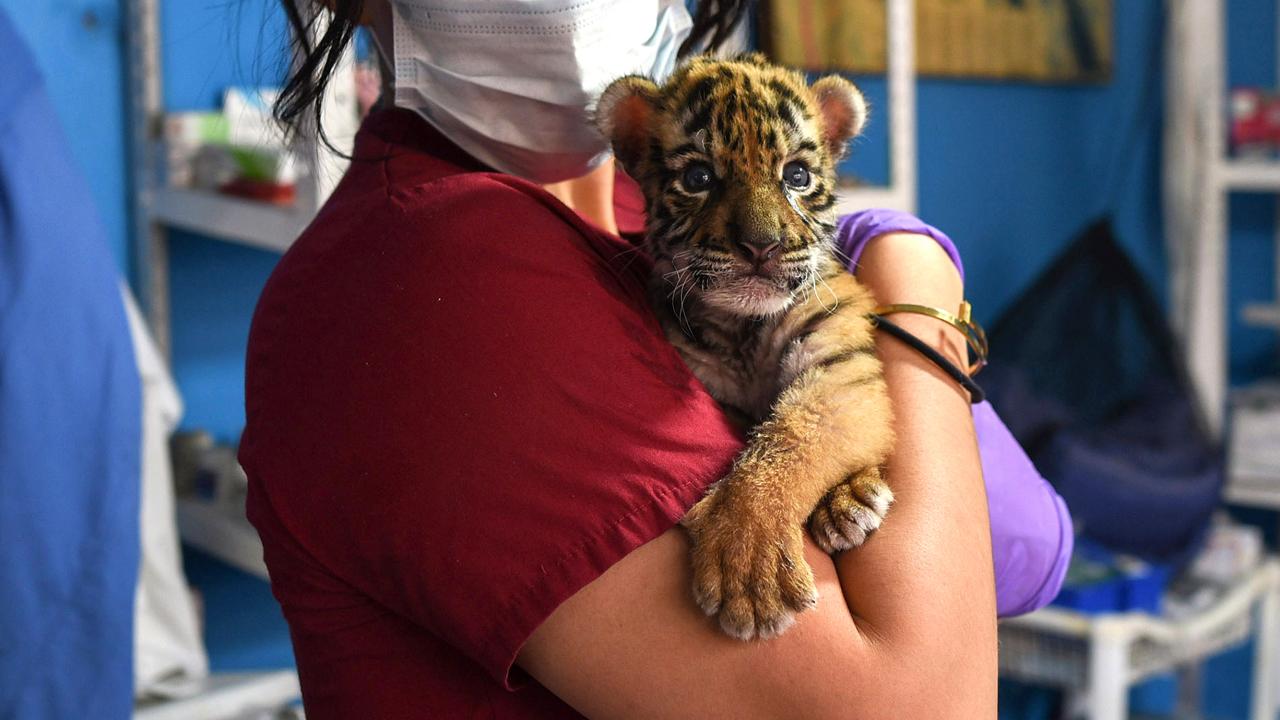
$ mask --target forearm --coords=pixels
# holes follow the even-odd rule
[[[994,717],[997,678],[994,580],[986,499],[968,399],[956,383],[920,354],[883,333],[877,342],[896,418],[897,444],[888,466],[888,480],[898,499],[884,525],[863,548],[838,556],[836,563],[843,591],[859,628],[882,652],[885,663],[902,663],[913,668],[912,677],[928,682],[920,673],[934,676],[940,691],[932,697],[947,704],[930,710],[979,717]],[[919,235],[886,235],[872,242],[862,256],[860,276],[882,303],[909,302],[950,309],[957,308],[964,292],[953,263],[932,239]],[[932,318],[897,314],[893,320],[963,366],[964,344],[960,334]]]

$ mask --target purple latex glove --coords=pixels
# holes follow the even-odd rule
[[[1062,584],[1073,548],[1073,534],[1070,516],[1062,499],[1039,473],[990,404],[986,401],[973,405],[973,416],[990,513],[998,615],[1004,617],[1030,612],[1047,604],[1056,596]],[[957,249],[945,234],[909,214],[894,210],[870,209],[840,218],[836,243],[849,260],[850,271],[856,271],[858,259],[870,240],[886,233],[905,232],[924,234],[934,238],[953,260],[963,277],[964,272]]]

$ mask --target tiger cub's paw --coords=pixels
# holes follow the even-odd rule
[[[803,531],[798,527],[737,509],[716,497],[721,494],[714,491],[690,510],[682,522],[692,538],[693,593],[695,600],[708,616],[717,616],[722,631],[740,640],[765,639],[779,635],[793,624],[796,614],[817,605],[818,593],[811,570],[803,556]]]
[[[893,494],[883,479],[879,468],[872,468],[851,476],[828,492],[811,514],[808,524],[810,534],[816,543],[830,555],[861,545],[871,533],[879,527],[893,500]]]

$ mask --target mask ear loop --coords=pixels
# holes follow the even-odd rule
[[[380,61],[380,70],[383,74],[390,73],[393,78],[395,67],[392,55],[386,51],[378,37],[378,33],[374,32],[371,28],[364,29],[369,35]],[[393,18],[392,23],[396,22]]]

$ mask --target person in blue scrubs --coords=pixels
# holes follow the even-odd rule
[[[141,433],[141,390],[114,261],[88,187],[75,166],[30,51],[0,7],[0,239],[0,720],[58,718],[127,718],[132,712],[134,603],[140,550],[139,517]]]

